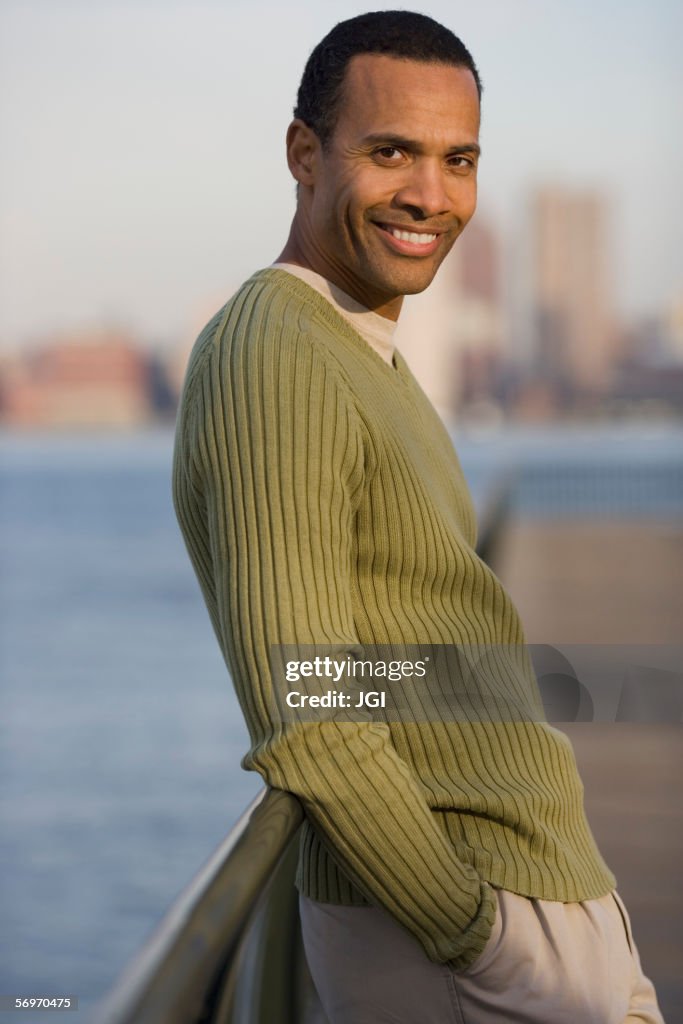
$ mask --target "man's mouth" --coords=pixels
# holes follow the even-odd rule
[[[376,222],[376,225],[380,230],[393,250],[406,255],[431,255],[436,249],[439,243],[440,233],[410,230],[387,224]]]
[[[396,238],[416,244],[426,244],[434,240],[437,236],[435,233],[415,232],[389,227],[385,228]]]

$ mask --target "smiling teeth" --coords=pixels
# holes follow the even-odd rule
[[[433,234],[410,232],[391,228],[390,232],[395,238],[415,244],[427,244],[432,242],[436,239],[437,235]]]

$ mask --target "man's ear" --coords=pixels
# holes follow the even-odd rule
[[[320,142],[314,131],[299,118],[292,121],[288,128],[286,138],[287,160],[290,171],[300,185],[314,185],[320,150]]]

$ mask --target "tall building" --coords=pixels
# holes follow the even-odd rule
[[[581,391],[600,392],[610,385],[616,354],[612,313],[606,200],[598,193],[573,191],[559,187],[548,187],[537,190],[532,199],[532,278],[535,340],[533,356],[534,368],[541,377],[553,383],[565,383]]]
[[[665,315],[665,329],[668,346],[668,353],[672,361],[683,363],[683,291],[670,302]]]

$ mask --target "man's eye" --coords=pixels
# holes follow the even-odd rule
[[[469,170],[475,167],[475,163],[471,158],[464,156],[458,155],[450,158],[449,163],[450,166],[457,170]]]
[[[375,150],[375,155],[386,161],[396,162],[396,159],[401,156],[401,151],[393,146],[384,146]]]

